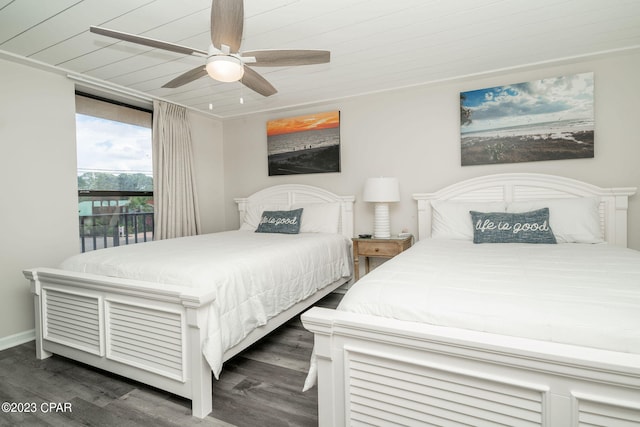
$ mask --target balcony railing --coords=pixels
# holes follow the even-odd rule
[[[131,213],[116,213],[89,215],[79,216],[79,222],[81,251],[83,252],[110,247],[139,243],[153,240],[154,230],[154,216],[153,212],[133,212]]]

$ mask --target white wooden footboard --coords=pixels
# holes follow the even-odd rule
[[[385,425],[558,426],[636,426],[640,424],[640,356],[457,329],[440,327],[320,308],[313,308],[302,315],[303,325],[315,334],[315,347],[318,369],[319,426]]]
[[[24,271],[31,283],[36,315],[36,350],[38,359],[46,358],[55,353],[153,386],[192,400],[193,415],[202,418],[212,411],[212,387],[211,370],[201,351],[205,335],[205,323],[208,306],[214,299],[214,293],[200,290],[167,286],[150,285],[140,282],[44,268]]]

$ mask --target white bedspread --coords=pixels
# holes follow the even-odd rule
[[[477,244],[460,240],[426,239],[380,266],[362,278],[350,288],[338,306],[340,310],[424,323],[617,351],[640,354],[640,252],[604,244]],[[315,384],[317,370],[316,357],[312,355],[310,368],[304,387],[305,391]]]
[[[230,231],[183,238],[163,240],[94,251],[74,256],[64,261],[59,268],[70,270],[157,283],[212,289],[216,290],[216,298],[210,309],[207,336],[203,352],[217,379],[221,370],[224,352],[239,342],[256,327],[266,324],[267,320],[333,282],[351,275],[350,241],[339,234],[305,233],[293,235],[257,233],[246,231]]]
[[[428,239],[419,242],[409,250],[389,261],[357,282],[342,300],[338,309],[437,325],[454,327],[624,352],[640,353],[640,252],[604,244],[559,244],[555,245],[513,244],[475,244],[465,241]]]

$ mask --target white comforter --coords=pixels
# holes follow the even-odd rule
[[[465,241],[428,239],[419,242],[412,248],[373,271],[353,286],[341,302],[338,309],[399,319],[598,348],[624,352],[640,353],[640,252],[604,244],[559,244],[555,245],[513,244],[475,244]]]
[[[64,261],[59,268],[70,270],[157,283],[212,289],[216,290],[216,298],[210,309],[207,336],[203,352],[217,379],[221,370],[224,352],[238,343],[256,327],[266,324],[267,320],[333,282],[351,275],[350,240],[337,234],[305,233],[293,235],[256,233],[247,231],[231,231],[176,239],[170,239],[95,251],[74,256]]]
[[[640,252],[604,244],[474,244],[470,241],[435,239],[426,239],[370,272],[349,289],[337,309],[397,319],[556,342],[640,354]],[[315,384],[317,372],[315,354],[311,359],[310,369],[303,389],[307,390]]]

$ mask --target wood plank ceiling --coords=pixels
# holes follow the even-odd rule
[[[484,74],[497,71],[640,48],[640,0],[245,0],[245,23],[242,50],[277,48],[327,49],[331,51],[331,63],[296,67],[255,68],[278,89],[278,94],[265,98],[237,83],[221,83],[205,77],[177,89],[162,89],[162,85],[182,73],[203,63],[205,59],[148,48],[90,33],[89,26],[96,25],[206,50],[209,44],[210,0],[0,0],[0,58],[53,66],[62,73],[75,75],[110,86],[181,104],[223,118],[341,99],[357,95]]]

